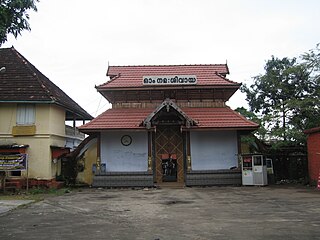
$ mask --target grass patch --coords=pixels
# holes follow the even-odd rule
[[[64,195],[64,194],[72,192],[70,188],[53,189],[39,188],[31,188],[33,189],[29,189],[28,193],[24,190],[15,192],[11,192],[7,191],[5,193],[1,192],[0,193],[0,200],[29,200],[40,201],[50,197]]]

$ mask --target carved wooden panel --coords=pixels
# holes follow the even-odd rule
[[[155,168],[156,174],[156,179],[157,183],[162,183],[162,175],[163,177],[162,168],[162,155],[169,154],[175,154],[177,159],[177,182],[184,183],[184,175],[183,152],[183,139],[182,135],[180,131],[180,127],[176,126],[167,126],[163,127],[158,126],[155,138],[156,156],[156,164]]]

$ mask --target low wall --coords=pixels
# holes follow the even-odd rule
[[[198,170],[200,171],[192,171],[187,173],[186,176],[186,186],[204,186],[223,185],[241,185],[242,183],[242,178],[241,171],[239,170],[202,170],[204,171]]]
[[[153,177],[153,173],[143,172],[107,172],[94,176],[93,181],[93,186],[96,187],[154,187]],[[186,186],[203,186],[226,185],[241,185],[242,181],[241,170],[206,170],[202,171],[192,171],[186,174]]]
[[[97,175],[93,177],[93,186],[96,187],[152,187],[154,186],[153,179],[153,175],[152,173],[142,172],[109,172],[103,174]]]

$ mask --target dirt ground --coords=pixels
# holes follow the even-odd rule
[[[216,187],[172,189],[141,189],[137,190],[127,189],[82,189],[60,196],[53,197],[15,209],[0,216],[0,239],[120,239],[148,239],[152,240],[177,239],[271,239],[275,240],[296,239],[320,239],[320,191],[311,188],[292,186],[276,186],[274,187]]]

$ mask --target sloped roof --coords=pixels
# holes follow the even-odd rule
[[[66,109],[69,112],[75,114],[77,119],[90,119],[94,118],[82,108],[58,87],[53,83],[25,58],[15,49],[13,48],[0,48],[0,67],[5,67],[6,71],[0,74],[0,102],[26,102],[51,103],[59,105]]]
[[[113,88],[141,87],[145,87],[143,84],[143,76],[153,76],[176,75],[196,75],[197,79],[197,86],[209,86],[214,85],[219,86],[239,86],[240,84],[227,79],[226,75],[230,73],[226,64],[209,64],[205,65],[161,65],[139,66],[109,66],[107,73],[111,80],[97,87],[98,90]],[[158,87],[164,87],[163,86],[155,86]]]
[[[182,108],[184,112],[197,122],[199,128],[247,128],[258,129],[259,125],[247,119],[238,113],[234,111],[228,107],[221,108]]]
[[[92,131],[107,129],[145,129],[144,127],[140,126],[145,117],[149,115],[154,109],[152,108],[138,108],[140,109],[132,108],[122,108],[120,109],[109,109],[88,123],[79,127],[80,131],[94,130]]]
[[[308,129],[304,131],[302,131],[306,134],[311,134],[315,133],[320,132],[320,127],[316,127],[314,128]]]
[[[203,129],[207,128],[220,129],[241,129],[252,130],[257,129],[259,125],[248,120],[228,107],[224,107],[222,108],[181,108],[181,110],[194,120],[197,121],[197,125],[190,128],[191,129]],[[118,108],[114,109],[109,109],[88,123],[80,127],[79,126],[80,131],[87,132],[92,132],[104,130],[129,129],[147,129],[142,124],[146,117],[150,115],[155,109],[153,108]]]

